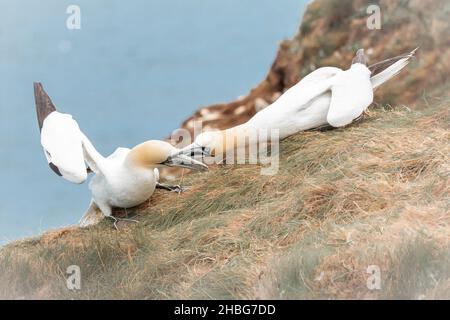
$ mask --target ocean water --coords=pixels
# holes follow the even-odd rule
[[[32,83],[37,80],[42,83],[60,111],[72,114],[100,152],[107,156],[119,146],[129,147],[146,140],[167,137],[181,122],[199,107],[222,101],[230,101],[245,93],[264,78],[275,56],[279,41],[295,35],[306,0],[207,0],[146,0],[123,1],[115,0],[0,0],[0,244],[23,237],[37,234],[49,229],[76,223],[87,207],[90,199],[87,183],[74,185],[56,176],[48,167],[41,147],[36,118]],[[81,8],[81,30],[70,30],[66,27],[67,7],[74,4]]]

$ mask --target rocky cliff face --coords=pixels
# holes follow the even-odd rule
[[[246,122],[249,118],[275,100],[285,91],[310,72],[322,66],[333,66],[348,68],[356,50],[360,48],[365,48],[371,64],[410,51],[416,47],[420,47],[415,61],[404,71],[377,91],[375,101],[384,104],[405,104],[414,109],[418,99],[425,94],[430,93],[448,79],[450,71],[450,25],[448,21],[450,10],[450,2],[446,0],[382,0],[378,1],[350,0],[316,0],[308,5],[296,36],[292,39],[282,42],[274,62],[265,79],[246,96],[228,103],[221,103],[201,108],[183,123],[182,127],[193,132],[194,121],[202,121],[205,129],[213,128],[222,129]],[[367,13],[368,4],[377,4],[381,10],[381,30],[368,30],[367,20],[371,14]]]

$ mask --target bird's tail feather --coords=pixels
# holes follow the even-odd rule
[[[371,77],[371,81],[374,91],[378,87],[385,82],[398,74],[405,66],[409,64],[410,60],[414,55],[418,47],[412,51],[412,52],[382,61],[372,65],[368,67],[372,72],[373,76]]]
[[[103,219],[103,214],[97,205],[92,199],[89,207],[81,219],[80,218],[79,225],[81,227],[85,227],[91,225],[97,224],[99,222]]]

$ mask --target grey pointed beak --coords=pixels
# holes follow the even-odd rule
[[[211,148],[201,146],[195,142],[191,144],[181,149],[180,148],[179,154],[182,154],[191,157],[210,157],[211,155]]]
[[[34,82],[34,90],[36,109],[39,127],[40,131],[42,129],[43,123],[46,117],[51,113],[55,111],[56,111],[56,109],[53,103],[48,95],[43,88],[42,84],[38,82]]]
[[[203,163],[188,156],[183,154],[175,154],[170,156],[169,156],[166,161],[160,164],[163,165],[171,167],[178,167],[185,168],[193,170],[202,171],[208,170],[208,166]]]
[[[359,64],[367,65],[367,61],[366,57],[364,53],[364,49],[359,49],[356,54],[355,58],[352,60],[352,64],[361,63]]]

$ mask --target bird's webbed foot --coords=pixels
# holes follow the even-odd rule
[[[161,183],[157,183],[156,185],[156,189],[157,188],[173,192],[181,193],[187,190],[186,188],[179,185],[172,185]]]

